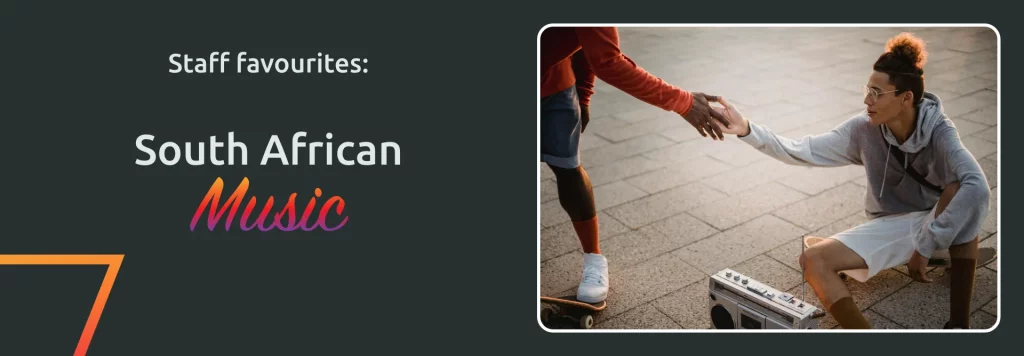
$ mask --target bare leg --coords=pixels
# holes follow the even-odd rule
[[[979,239],[976,235],[971,241],[962,244],[950,246],[949,250],[951,262],[950,275],[950,320],[946,328],[957,327],[966,329],[970,328],[970,322],[971,300],[973,296],[973,290],[977,264],[979,256],[978,247]],[[959,184],[955,183],[945,188],[936,206],[936,217],[943,211],[955,195],[959,188]]]
[[[550,166],[556,177],[559,200],[562,207],[570,217],[573,222],[584,253],[600,254],[600,248],[596,221],[593,221],[596,216],[596,211],[593,193],[589,178],[583,167],[579,166],[574,169],[569,169]]]
[[[844,329],[852,329],[871,328],[869,324],[853,301],[850,293],[845,284],[837,273],[846,270],[867,268],[866,262],[860,256],[840,242],[832,239],[827,239],[807,249],[801,259],[801,264],[805,271],[805,277],[819,299],[830,313]]]

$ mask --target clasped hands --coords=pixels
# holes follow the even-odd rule
[[[719,140],[724,140],[724,134],[731,134],[743,136],[749,134],[749,127],[747,121],[739,111],[731,104],[726,100],[720,96],[709,95],[699,92],[693,92],[693,106],[684,118],[703,136],[707,138],[710,133],[712,139]],[[711,107],[710,102],[717,102],[723,105],[723,107]]]

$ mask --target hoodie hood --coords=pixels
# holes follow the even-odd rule
[[[929,145],[934,129],[945,119],[945,115],[940,98],[933,93],[925,91],[920,105],[915,129],[910,136],[903,144],[899,144],[898,141],[886,125],[882,125],[882,129],[885,140],[892,145],[896,146],[902,151],[909,153],[917,153]]]

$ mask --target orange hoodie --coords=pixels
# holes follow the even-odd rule
[[[611,27],[549,27],[541,34],[541,96],[545,97],[576,85],[581,105],[588,105],[592,96],[595,77],[645,102],[663,109],[685,115],[691,109],[693,100],[691,93],[668,83],[643,69],[620,51],[617,28]]]

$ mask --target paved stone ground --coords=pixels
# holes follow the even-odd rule
[[[752,149],[731,135],[724,143],[701,137],[682,117],[656,109],[600,81],[591,108],[593,117],[582,140],[582,160],[592,180],[599,214],[602,249],[610,262],[611,288],[608,310],[598,315],[596,328],[635,329],[709,329],[707,306],[707,276],[727,266],[781,289],[799,295],[801,280],[797,259],[802,235],[829,236],[867,220],[862,212],[866,181],[862,167],[814,168],[788,166]],[[930,55],[926,68],[926,89],[940,95],[966,146],[983,166],[993,191],[989,218],[984,225],[982,246],[996,246],[997,183],[996,36],[988,28],[622,28],[620,33],[623,50],[643,68],[685,89],[726,96],[749,117],[792,139],[825,131],[863,109],[861,89],[887,39],[905,29],[925,39]],[[948,316],[948,278],[941,269],[930,272],[938,279],[933,285],[913,282],[902,267],[883,272],[866,283],[846,282],[869,320],[878,328],[941,328]],[[582,254],[568,217],[559,206],[553,173],[541,165],[541,285],[543,295],[573,293],[580,277]],[[973,311],[974,328],[988,328],[996,321],[997,262],[978,269]],[[821,327],[836,328],[834,320],[827,316]],[[808,299],[821,306],[807,286]]]

